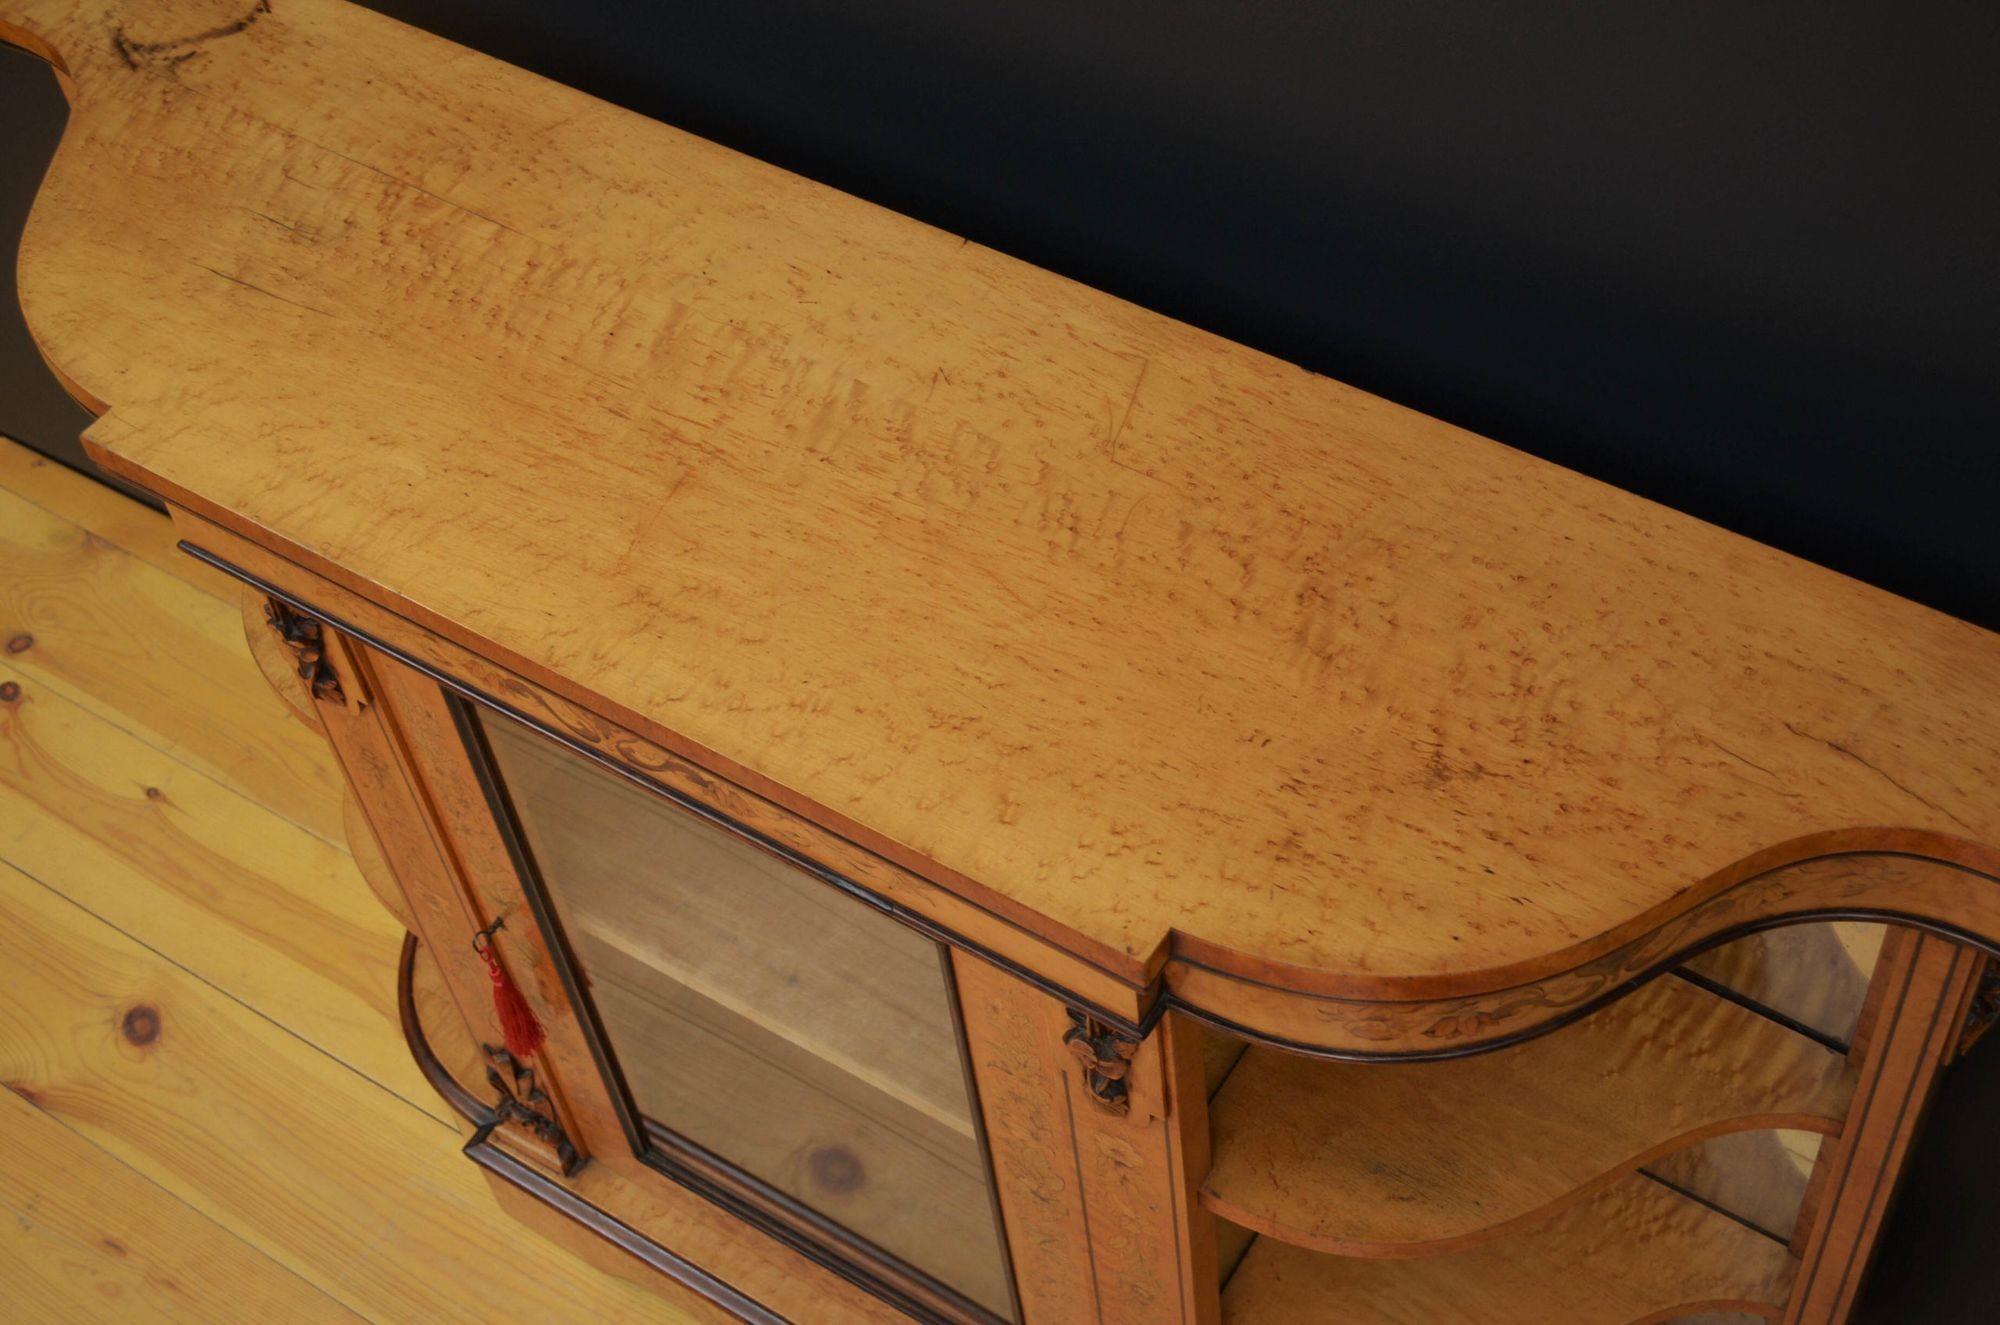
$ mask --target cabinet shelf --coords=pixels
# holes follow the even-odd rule
[[[1835,1133],[1847,1111],[1854,1078],[1843,1056],[1686,981],[1669,976],[1654,981],[1583,1022],[1503,1052],[1438,1063],[1338,1064],[1254,1046],[1243,1055],[1211,1104],[1213,1163],[1201,1193],[1204,1205],[1234,1223],[1288,1243],[1346,1257],[1420,1257],[1459,1249],[1532,1225],[1662,1156],[1707,1137],[1768,1127]]]
[[[1782,1244],[1636,1173],[1524,1234],[1477,1248],[1417,1261],[1362,1259],[1328,1255],[1260,1236],[1245,1255],[1223,1294],[1224,1325],[1284,1320],[1295,1325],[1449,1325],[1452,1321],[1488,1325],[1643,1325],[1701,1312],[1737,1312],[1775,1319],[1788,1295],[1797,1263]]]
[[[657,797],[501,722],[487,727],[513,795],[531,818],[531,841],[545,868],[566,879],[565,918],[580,939],[651,969],[970,1140],[973,1132],[962,1071],[954,1055],[936,1052],[955,1037],[935,951],[790,864],[745,842],[699,829],[692,818],[662,805]],[[534,814],[534,806],[561,805],[563,814]],[[668,878],[699,881],[693,886],[668,887]]]
[[[633,906],[634,923],[625,927],[593,918],[582,921],[578,930],[601,951],[614,951],[637,967],[647,968],[792,1045],[801,1056],[817,1059],[872,1091],[967,1139],[973,1135],[961,1074],[954,1075],[957,1063],[940,1055],[921,1059],[909,1046],[925,1047],[930,1041],[897,1035],[894,1005],[882,1004],[874,1024],[857,1015],[837,1022],[812,1012],[852,993],[825,989],[837,974],[810,968],[789,971],[747,992],[740,987],[765,970],[744,959],[729,963],[687,960],[650,940],[662,925],[674,925],[683,941],[690,932],[703,939],[710,937],[685,910],[657,917],[643,906]],[[775,986],[784,996],[759,998]],[[764,918],[736,921],[747,929]],[[740,934],[731,933],[739,948],[745,945]]]

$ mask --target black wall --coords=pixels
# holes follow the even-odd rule
[[[672,123],[1993,628],[2000,627],[2000,370],[2000,5],[1951,3],[1767,5],[1476,3],[1277,4],[1022,0],[980,6],[915,0],[746,0],[676,7],[630,0],[376,0],[373,7]],[[1990,1046],[1950,1079],[1863,1317],[1879,1321],[1978,1320],[2000,1151],[1976,1120],[2000,1098],[2000,1050]],[[0,318],[0,428],[52,445],[77,425],[9,335]],[[15,56],[0,63],[0,224],[15,220],[38,164]]]
[[[14,48],[0,44],[0,433],[26,442],[79,468],[88,468],[76,437],[91,419],[57,384],[45,369],[22,320],[15,285],[15,257],[32,198],[46,168],[65,119],[65,106],[52,72],[41,61]]]

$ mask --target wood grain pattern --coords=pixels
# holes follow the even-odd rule
[[[684,1262],[733,1292],[750,1294],[749,1301],[787,1302],[795,1313],[806,1303],[814,1315],[845,1325],[882,1325],[905,1318],[879,1303],[857,1295],[837,1281],[814,1282],[815,1269],[801,1275],[779,1258],[759,1256],[756,1238],[745,1238],[729,1217],[708,1202],[690,1198],[650,1177],[637,1184],[607,1164],[597,1164],[567,1180],[600,1216],[622,1221],[639,1216],[648,1230],[670,1238]],[[605,1272],[663,1294],[693,1320],[738,1320],[738,1315],[608,1239],[567,1212],[555,1209],[492,1170],[485,1170],[493,1199],[514,1219]],[[460,1018],[436,964],[413,938],[408,989],[415,1028],[404,1022],[412,1054],[430,1060],[473,1100],[487,1061]],[[471,1128],[474,1120],[460,1115],[460,1127]]]
[[[1050,1015],[1046,1000],[986,962],[955,951],[951,959],[1023,1320],[1028,1325],[1102,1321],[1102,1286],[1089,1256],[1090,1226],[1076,1154],[1076,1130],[1065,1079],[1073,1067],[1060,1052],[1061,1021]]]
[[[1252,1047],[1212,1103],[1213,1162],[1201,1196],[1212,1211],[1281,1241],[1349,1257],[1422,1257],[1486,1241],[1536,1223],[1657,1157],[1726,1131],[1778,1127],[1837,1131],[1854,1083],[1842,1056],[1685,981],[1666,976],[1572,1027],[1512,1049],[1441,1063],[1343,1065]]]
[[[200,1215],[133,1171],[107,1159],[88,1142],[8,1089],[0,1089],[0,1288],[9,1318],[18,1321],[197,1321],[257,1325],[279,1318],[310,1324],[363,1319],[331,1297],[252,1248],[222,1225]]]
[[[21,494],[0,487],[0,656],[25,675],[115,723],[140,730],[149,744],[257,800],[322,838],[339,842],[338,803],[329,806],[323,791],[333,774],[332,760],[318,734],[265,720],[278,703],[243,654],[240,628],[232,608]]]
[[[1783,1246],[1637,1175],[1523,1236],[1464,1252],[1416,1261],[1354,1259],[1324,1255],[1264,1237],[1255,1242],[1224,1293],[1224,1321],[1252,1325],[1283,1321],[1292,1325],[1545,1325],[1647,1325],[1706,1310],[1738,1311],[1774,1319],[1789,1289],[1795,1265]]]
[[[152,725],[162,711],[139,688],[79,714],[75,740],[43,741],[32,765],[41,795],[0,784],[0,855],[108,925],[151,946],[149,960],[274,1033],[252,1069],[265,1085],[244,1101],[229,1093],[245,1066],[239,1041],[207,1035],[191,1041],[173,1019],[162,1026],[177,1072],[93,1084],[89,1107],[119,1117],[132,1089],[186,1121],[120,1130],[123,1140],[77,1131],[70,1116],[28,1104],[38,1078],[18,1071],[57,1026],[131,1048],[107,1019],[125,1002],[65,1003],[39,995],[6,957],[7,978],[38,1015],[0,1019],[2,1106],[21,1105],[32,1117],[7,1123],[0,1178],[10,1208],[0,1218],[0,1294],[13,1318],[126,1323],[157,1311],[206,1320],[322,1319],[329,1301],[340,1318],[461,1319],[466,1278],[531,1281],[519,1311],[666,1322],[682,1319],[671,1301],[581,1268],[563,1251],[492,1215],[486,1188],[451,1151],[450,1112],[414,1071],[391,1014],[373,997],[399,933],[342,858],[315,856],[319,841],[257,797],[257,784],[216,763],[200,771]],[[63,545],[87,567],[115,550],[163,573],[104,576],[91,601],[109,615],[139,621],[183,610],[188,587],[214,600],[195,620],[215,622],[227,664],[247,682],[221,693],[192,690],[184,719],[263,734],[251,747],[282,745],[295,725],[262,689],[240,639],[221,625],[236,614],[237,585],[178,551],[167,519],[12,444],[0,443],[0,485],[88,533]],[[289,1214],[311,1174],[258,1161],[264,1150],[285,1157],[304,1145],[328,1183],[361,1183],[362,1190],[332,1198],[376,1237],[362,1257],[322,1256]],[[261,1120],[224,1138],[245,1153],[212,1170],[163,1161],[188,1148],[175,1127],[209,1128],[235,1108]],[[466,1221],[474,1232],[461,1257],[435,1259],[430,1244],[396,1236],[392,1219]],[[300,1136],[300,1100],[334,1100],[354,1126],[325,1143]],[[112,836],[101,831],[104,800],[79,788],[97,786],[152,808]],[[317,822],[338,822],[341,786],[323,747],[313,765],[325,773]],[[171,669],[177,633],[145,636],[135,665]],[[35,709],[56,699],[44,684],[19,675],[30,734],[46,735]],[[397,1284],[394,1309],[370,1310],[373,1290],[349,1291],[349,1276]],[[196,903],[203,877],[228,889],[232,905],[220,911]],[[28,926],[9,897],[0,897],[0,919],[11,933]],[[359,949],[340,936],[352,924],[380,937]],[[284,1248],[293,1246],[318,1269],[299,1273]],[[168,802],[143,799],[143,784],[163,788]],[[189,1191],[226,1194],[205,1203]]]
[[[90,541],[133,557],[193,589],[221,602],[234,602],[239,587],[227,577],[180,552],[172,526],[154,510],[10,438],[0,435],[0,486],[67,523],[87,531]]]
[[[384,1090],[255,1012],[229,999],[17,872],[0,868],[0,961],[9,976],[0,986],[0,1078],[12,1092],[209,1220],[237,1230],[253,1248],[367,1319],[566,1317],[586,1297],[604,1320],[657,1320],[658,1300],[559,1256],[492,1254],[511,1237],[511,1222],[491,1206],[472,1168],[455,1154],[448,1126],[400,1103],[384,1109]]]
[[[1135,1099],[1129,1114],[1115,1115],[1095,1104],[1073,1059],[1060,1077],[1067,1090],[1075,1141],[1075,1160],[1089,1220],[1089,1254],[1100,1289],[1098,1318],[1102,1325],[1152,1325],[1191,1320],[1204,1295],[1189,1279],[1195,1269],[1185,1260],[1186,1186],[1177,1162],[1183,1157],[1161,1111],[1164,1088],[1162,1037],[1155,1035],[1142,1043],[1132,1061],[1130,1081]]]
[[[1614,996],[1634,978],[1660,970],[1732,928],[1828,910],[1872,910],[1944,917],[1975,932],[2000,936],[2000,889],[1976,870],[1899,854],[1862,851],[1760,870],[1751,861],[1739,880],[1575,971],[1486,994],[1387,1004],[1370,999],[1332,998],[1251,982],[1179,957],[1169,962],[1164,977],[1178,1005],[1260,1033],[1325,1051],[1356,1056],[1450,1054],[1535,1031]],[[473,679],[476,685],[566,735],[835,868],[900,904],[972,935],[1102,1005],[1136,1016],[1138,991],[1101,977],[1020,929],[984,916],[953,895],[924,885],[881,859],[631,734],[590,717],[585,711],[215,526],[176,510],[175,519],[196,539],[307,602],[333,602],[344,619],[360,619],[379,634],[391,635],[429,665]]]
[[[479,908],[462,862],[449,847],[449,832],[416,767],[417,754],[389,704],[355,706],[347,696],[381,694],[385,681],[374,674],[375,656],[342,647],[339,651],[340,697],[314,696],[315,710],[356,796],[368,810],[370,826],[406,897],[416,933],[429,948],[468,1028],[482,1045],[504,1043],[486,962],[472,943],[473,934],[494,920]],[[539,1054],[531,1067],[549,1098],[553,1120],[575,1152],[567,1156],[558,1140],[514,1118],[496,1129],[496,1143],[548,1173],[557,1174],[591,1153],[576,1132],[559,1081]],[[491,952],[516,983],[530,983],[520,968],[523,939],[519,930],[492,935]],[[558,990],[554,1006],[533,1007],[543,1026],[574,1019]]]
[[[419,665],[470,687],[477,695],[664,788],[706,806],[753,831],[835,871],[873,893],[1042,976],[1111,1014],[1137,1023],[1157,989],[1128,981],[1051,943],[1042,933],[1049,922],[1023,914],[1006,914],[930,882],[913,871],[921,862],[850,823],[841,826],[844,837],[801,817],[796,800],[777,788],[760,795],[497,665],[215,525],[175,507],[172,518],[192,543],[338,620],[359,626]]]
[[[2000,947],[2000,882],[1977,870],[1903,854],[1856,851],[1756,871],[1706,899],[1686,901],[1654,927],[1575,970],[1481,994],[1391,1002],[1329,997],[1249,981],[1193,962],[1170,962],[1164,976],[1176,1003],[1197,1013],[1222,1017],[1244,1029],[1329,1055],[1355,1057],[1445,1057],[1547,1030],[1620,996],[1633,982],[1670,968],[1688,954],[1743,928],[1834,912],[1859,912],[1934,919]]]
[[[1501,988],[1591,960],[1722,886],[1745,860],[1777,865],[1844,843],[1954,857],[1999,873],[2000,638],[332,0],[277,5],[8,0],[6,32],[63,67],[75,110],[26,232],[19,282],[33,332],[80,397],[111,408],[88,435],[104,462],[758,792],[774,788],[932,864],[934,874],[1141,982],[1171,954],[1328,995],[1420,998]]]
[[[414,931],[416,927],[411,906],[385,856],[374,831],[358,798],[348,789],[343,798],[343,820],[344,836],[357,871],[381,905],[408,931]]]
[[[1658,924],[1572,972],[1479,994],[1394,1003],[1329,997],[1252,981],[1175,956],[1163,974],[1177,1005],[1283,1041],[1354,1056],[1451,1054],[1527,1033],[1601,1003],[1637,977],[1667,969],[1678,959],[1736,927],[1830,910],[1873,910],[1941,917],[2000,943],[2000,887],[1977,870],[1900,854],[1854,852],[1765,869],[1751,860],[1721,892],[1663,911]],[[468,678],[475,687],[566,736],[835,869],[878,894],[991,947],[1097,1004],[1136,1020],[1147,994],[1055,949],[1035,935],[923,881],[841,837],[817,829],[777,802],[766,801],[409,622],[238,537],[177,509],[173,517],[190,538],[306,602],[332,604],[339,619],[358,621],[445,674]]]
[[[266,1009],[296,1033],[422,1107],[433,1108],[429,1092],[396,1041],[380,1034],[395,1012],[392,962],[401,933],[369,896],[346,853],[54,691],[0,657],[0,683],[20,686],[17,698],[0,705],[0,858],[130,933],[138,933],[185,968],[231,994]],[[273,709],[266,722],[293,725]]]
[[[647,1269],[626,1252],[498,1177],[487,1175],[491,1197],[500,1208],[525,1227],[522,1231],[533,1237],[544,1238],[609,1275],[638,1284],[669,1299],[677,1321],[702,1322],[706,1325],[741,1325],[741,1317],[683,1289]]]
[[[670,1299],[678,1321],[703,1321],[708,1325],[743,1325],[741,1316],[683,1289],[676,1283],[665,1283],[660,1276],[563,1213],[551,1209],[504,1179],[488,1174],[488,1186],[495,1204],[525,1226],[529,1234],[546,1239],[607,1274],[639,1284]]]
[[[1190,1236],[1208,1222],[1188,1203],[1202,1162],[1199,1139],[1186,1130],[1201,1121],[1198,1101],[1190,1111],[1183,1091],[1199,1092],[1199,1052],[1188,1044],[1177,1068],[1167,1063],[1164,1033],[1147,1037],[1131,1059],[1129,1109],[1121,1115],[1092,1099],[1078,1064],[1061,1041],[1071,1022],[1063,1005],[973,957],[954,952],[954,968],[1024,1319],[1030,1325],[1163,1325],[1171,1321],[1193,1325],[1214,1320],[1214,1249],[1191,1249]]]

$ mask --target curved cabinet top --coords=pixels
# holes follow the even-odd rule
[[[1748,875],[1833,851],[1895,850],[2000,875],[2000,637],[334,0],[219,3],[0,0],[0,32],[57,64],[74,113],[25,238],[20,281],[30,325],[54,368],[101,413],[88,441],[108,466],[415,621],[808,814],[1133,982],[1153,979],[1172,957],[1267,986],[1355,998],[1438,998],[1506,987],[1594,959]]]

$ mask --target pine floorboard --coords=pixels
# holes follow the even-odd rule
[[[9,1321],[684,1321],[690,1318],[641,1286],[597,1270],[502,1215],[474,1166],[459,1155],[456,1124],[412,1064],[397,1025],[393,975],[402,931],[370,894],[345,849],[339,776],[325,748],[266,687],[243,642],[237,586],[178,551],[164,516],[0,438],[0,1305]]]

